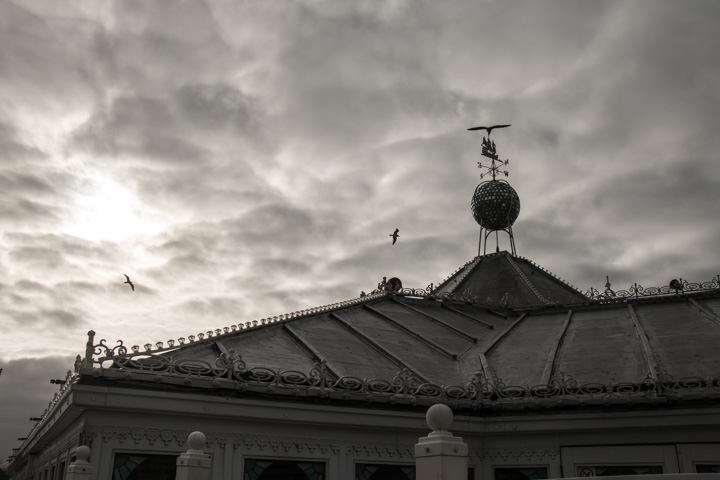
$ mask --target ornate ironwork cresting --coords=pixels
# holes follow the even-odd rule
[[[594,301],[598,301],[603,303],[619,301],[630,298],[652,297],[657,296],[677,295],[694,292],[712,291],[720,289],[720,275],[716,275],[712,280],[705,282],[689,282],[684,279],[673,279],[669,285],[657,287],[644,287],[638,283],[634,283],[627,289],[617,291],[610,288],[611,284],[608,276],[606,279],[605,290],[602,292],[592,287],[585,292],[585,296]]]
[[[509,159],[501,160],[498,155],[496,144],[489,138],[493,129],[509,127],[511,125],[495,125],[490,127],[480,126],[467,129],[472,131],[485,130],[488,135],[483,137],[481,154],[491,160],[489,165],[478,161],[478,168],[487,170],[480,174],[481,180],[489,175],[493,178],[481,183],[477,187],[471,201],[471,210],[475,219],[480,226],[479,252],[486,254],[488,237],[494,232],[496,239],[496,252],[499,252],[499,244],[498,231],[503,231],[509,234],[512,255],[516,257],[516,252],[512,227],[520,212],[520,203],[518,195],[508,182],[496,179],[500,174],[509,175],[509,171],[501,169],[509,164]]]
[[[664,404],[697,399],[720,400],[720,377],[714,376],[676,378],[658,368],[656,376],[650,374],[633,382],[580,384],[562,371],[545,384],[531,385],[507,385],[499,377],[488,378],[479,370],[466,384],[444,385],[422,381],[405,368],[390,379],[335,376],[320,362],[309,372],[294,370],[279,370],[263,367],[247,368],[238,352],[231,351],[214,361],[176,359],[169,355],[141,353],[109,353],[107,367],[88,369],[94,377],[115,380],[151,377],[158,383],[204,389],[267,393],[304,398],[315,397],[354,401],[425,406],[440,402],[448,404],[454,408],[470,409],[513,410],[528,408],[549,408],[620,404]]]

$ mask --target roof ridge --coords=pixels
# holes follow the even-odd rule
[[[160,341],[143,344],[144,351],[140,352],[140,345],[130,347],[132,354],[142,353],[147,354],[181,350],[192,345],[197,345],[229,334],[256,328],[314,314],[331,312],[346,307],[360,304],[389,295],[385,290],[380,292],[368,294],[357,298],[274,316],[245,322],[241,322],[213,330],[183,337],[176,339],[171,339],[166,342]],[[117,344],[113,349],[106,345],[103,338],[97,345],[93,345],[96,355],[106,354],[98,359],[93,359],[94,363],[101,363],[118,354],[127,353],[128,349],[122,340],[117,340]],[[90,337],[91,343],[95,332]]]
[[[521,279],[537,298],[547,305],[553,303],[543,297],[531,281],[527,277],[517,264],[513,261],[508,253],[506,253],[505,258]]]
[[[456,288],[458,288],[467,277],[482,261],[482,257],[478,256],[469,262],[465,264],[465,270],[460,276],[457,280],[456,285],[452,288],[451,292],[454,293]]]
[[[434,289],[433,288],[433,293],[440,290],[444,287],[460,272],[464,269],[466,269],[459,279],[456,278],[457,281],[455,285],[446,292],[439,292],[442,293],[454,293],[455,288],[457,288],[460,284],[475,267],[480,264],[485,256],[476,256],[457,269],[451,274],[447,277]],[[468,266],[474,263],[469,269]],[[496,255],[495,253],[490,255]]]
[[[550,276],[553,279],[570,288],[581,295],[586,297],[588,296],[579,290],[573,285],[569,283],[562,278],[533,261],[523,256],[519,256],[515,258],[517,258],[525,261],[536,268]]]

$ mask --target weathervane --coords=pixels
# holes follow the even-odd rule
[[[471,131],[480,130],[487,130],[487,136],[483,137],[481,154],[486,157],[491,159],[491,165],[484,165],[480,162],[478,162],[478,168],[485,168],[489,171],[481,173],[480,178],[482,179],[485,175],[491,174],[494,181],[501,172],[507,177],[510,173],[506,170],[500,170],[500,166],[505,166],[509,164],[509,160],[500,160],[497,154],[496,146],[494,141],[490,140],[490,135],[493,129],[511,127],[510,123],[503,125],[496,125],[488,127],[480,126],[467,129]]]
[[[511,254],[515,256],[516,252],[512,227],[520,212],[520,201],[517,194],[507,181],[495,179],[500,174],[509,175],[508,171],[500,169],[509,164],[509,160],[499,160],[495,143],[489,138],[493,129],[510,127],[509,123],[501,125],[471,127],[469,131],[484,130],[488,133],[482,140],[482,155],[491,159],[490,165],[484,165],[478,161],[478,167],[488,169],[480,175],[481,179],[490,174],[493,180],[485,180],[478,185],[471,200],[471,209],[473,216],[480,227],[480,235],[478,249],[478,254],[486,252],[488,238],[494,231],[496,243],[496,252],[499,252],[499,244],[498,231],[504,231],[509,235]]]

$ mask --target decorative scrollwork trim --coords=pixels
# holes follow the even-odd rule
[[[277,370],[261,367],[248,369],[212,368],[188,371],[185,362],[166,359],[159,361],[133,361],[129,355],[117,359],[111,368],[83,368],[80,374],[117,380],[134,380],[163,383],[182,388],[186,387],[287,396],[317,397],[362,402],[415,405],[431,405],[438,402],[462,409],[537,409],[570,406],[623,404],[650,404],[671,403],[678,399],[703,399],[720,401],[720,376],[708,377],[693,376],[676,379],[660,369],[657,375],[650,374],[637,382],[620,382],[612,384],[594,383],[579,384],[572,376],[561,372],[544,385],[506,385],[500,378],[491,383],[478,371],[466,385],[443,385],[420,382],[411,371],[404,369],[391,380],[376,378],[369,379],[350,376],[343,376],[334,381],[325,372],[323,364],[318,364],[308,373],[295,370]],[[237,355],[236,362],[242,362]]]

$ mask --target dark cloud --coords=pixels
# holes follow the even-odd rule
[[[40,326],[52,328],[64,328],[77,326],[83,324],[82,314],[60,309],[34,311],[31,313],[23,313],[16,316],[16,320],[24,326]]]
[[[62,188],[68,184],[69,176],[55,167],[42,168],[47,163],[37,149],[24,146],[11,140],[3,141],[3,128],[0,124],[0,154],[3,160],[0,169],[0,218],[9,228],[4,231],[26,228],[33,226],[42,228],[47,225],[58,224],[63,211],[58,206],[63,197]]]
[[[282,116],[277,118],[283,135],[290,136],[291,145],[322,158],[386,143],[414,132],[426,132],[429,123],[435,123],[455,114],[456,99],[452,92],[444,91],[439,83],[439,71],[431,65],[436,56],[437,47],[433,41],[432,26],[416,22],[414,10],[409,9],[396,20],[388,20],[381,15],[382,5],[376,8],[343,3],[329,16],[326,9],[304,4],[287,17],[285,43],[278,53],[277,67],[271,82],[280,94],[279,100],[283,109]]]
[[[87,147],[90,152],[113,158],[117,156],[142,164],[152,161],[174,165],[183,164],[190,166],[201,164],[206,160],[208,153],[206,148],[188,141],[182,135],[182,129],[178,129],[175,116],[169,111],[169,106],[162,100],[150,98],[125,98],[116,99],[108,112],[98,112],[90,119],[82,132],[78,134],[77,141],[78,146]]]
[[[255,262],[256,270],[262,272],[279,273],[285,276],[300,276],[305,274],[311,269],[313,264],[317,259],[304,257],[298,258],[283,256],[279,258],[272,258],[260,259]]]
[[[195,235],[203,231],[212,232],[211,223],[235,216],[256,206],[279,201],[279,194],[262,179],[247,162],[240,158],[234,158],[231,163],[219,162],[207,166],[195,165],[187,170],[183,168],[168,172],[143,169],[133,170],[133,177],[138,179],[138,195],[144,204],[151,205],[157,210],[174,212],[179,216],[192,219],[193,223],[181,222],[175,227],[177,233],[172,237],[182,239],[189,235]]]
[[[176,92],[177,100],[182,113],[197,128],[203,128],[209,131],[216,129],[226,129],[235,135],[243,135],[251,138],[256,142],[260,133],[258,120],[256,117],[260,115],[259,109],[254,100],[249,98],[236,88],[226,84],[215,84],[213,85],[184,85]]]
[[[158,91],[165,86],[177,87],[185,83],[201,83],[217,79],[229,67],[242,60],[225,42],[219,32],[211,11],[205,1],[184,0],[169,6],[161,1],[154,0],[137,4],[115,3],[114,48],[116,62],[121,74],[118,82],[134,90]]]
[[[54,291],[60,291],[64,293],[69,293],[73,291],[77,291],[92,292],[97,294],[106,292],[108,288],[104,285],[87,281],[77,280],[75,281],[62,281],[57,283],[52,287]],[[119,274],[117,274],[118,279],[125,279]]]
[[[45,268],[56,269],[63,268],[70,265],[62,253],[56,250],[44,248],[32,247],[19,247],[10,252],[10,259],[28,268]]]
[[[28,420],[32,417],[40,417],[48,406],[48,402],[52,399],[54,393],[58,391],[58,386],[50,384],[50,379],[64,379],[68,370],[73,368],[74,357],[68,356],[39,356],[12,360],[0,359],[0,367],[2,371],[0,378],[0,404],[4,406],[0,411],[0,422],[3,426],[3,434],[0,440],[0,455],[3,460],[12,453],[11,449],[20,446],[21,442],[15,439],[26,437],[35,423]]]
[[[40,159],[45,156],[43,152],[34,146],[26,144],[17,137],[17,129],[12,125],[4,120],[0,117],[0,153],[4,166],[15,165],[19,165],[23,162],[31,161]],[[5,181],[12,184],[16,183],[14,179],[6,180]]]
[[[183,256],[175,257],[163,266],[163,269],[171,273],[175,272],[176,274],[185,275],[192,275],[199,270],[201,271],[206,269],[209,262],[207,258],[200,255],[185,255]]]
[[[58,220],[58,216],[56,210],[53,206],[21,198],[0,203],[0,217],[9,223],[17,223],[21,222],[29,224],[40,222],[54,222]]]
[[[49,287],[38,282],[30,280],[23,280],[16,282],[13,286],[15,289],[20,290],[26,293],[39,293],[44,294],[49,291]]]
[[[6,173],[0,172],[0,187],[4,192],[15,193],[27,193],[30,195],[44,194],[53,192],[54,190],[47,181],[31,173],[9,172]]]
[[[293,206],[277,204],[258,207],[249,211],[237,219],[227,223],[222,227],[231,235],[238,234],[255,241],[264,241],[268,238],[273,238],[283,243],[289,243],[302,244],[308,236],[319,233],[316,229],[315,217],[309,212]]]
[[[57,251],[49,255],[55,255],[59,252],[68,257],[85,261],[91,260],[95,262],[109,261],[114,262],[117,256],[122,254],[120,245],[109,242],[96,242],[70,235],[53,233],[28,233],[13,232],[3,235],[9,245],[20,248],[19,258],[29,257],[27,249],[50,250]]]

